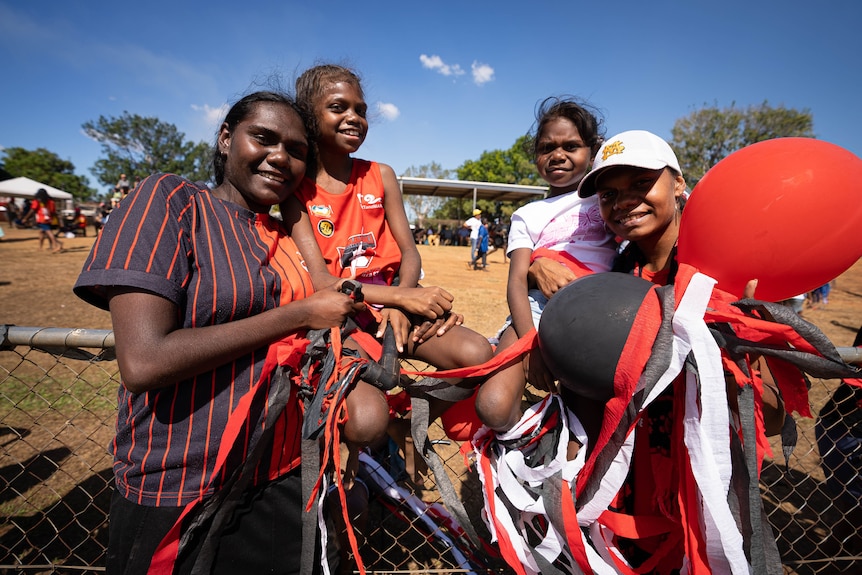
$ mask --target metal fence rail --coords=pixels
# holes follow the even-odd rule
[[[113,352],[113,334],[106,330],[34,328],[0,326],[0,573],[102,572],[107,541],[107,517],[112,481],[112,462],[107,450],[113,432],[119,375]],[[786,573],[821,575],[862,570],[862,538],[857,530],[862,521],[858,499],[851,496],[840,482],[827,482],[817,444],[815,420],[799,419],[799,442],[796,450],[786,465],[777,444],[773,446],[775,457],[764,464],[761,485],[768,518],[775,530]],[[413,500],[413,509],[372,485],[363,557],[368,573],[462,573],[467,571],[458,556],[466,549],[427,506],[440,502],[432,478],[423,472],[421,463],[414,459],[408,442],[400,449],[392,442],[379,448],[374,457],[394,479],[392,486]],[[465,467],[457,442],[450,442],[436,423],[429,432],[469,514],[480,529],[481,491],[475,473]],[[480,551],[470,558],[474,573],[511,573],[500,560]],[[812,380],[811,397],[815,416],[828,400],[838,381]],[[825,455],[838,447],[824,443]],[[838,432],[837,425],[820,431]]]

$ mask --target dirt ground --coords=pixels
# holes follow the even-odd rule
[[[37,230],[10,230],[5,223],[5,236],[0,243],[0,322],[20,326],[107,329],[111,327],[109,314],[85,303],[74,295],[71,289],[94,241],[93,230],[88,228],[89,237],[63,239],[65,252],[56,254],[39,249]],[[505,289],[508,265],[501,250],[488,255],[488,271],[474,271],[468,268],[469,249],[465,247],[443,246],[419,246],[426,276],[422,284],[443,286],[455,296],[455,309],[465,315],[465,324],[486,336],[493,336],[507,316]],[[804,310],[803,317],[815,324],[838,346],[850,346],[862,320],[862,259],[836,279],[827,305]]]
[[[5,236],[0,242],[0,323],[31,327],[111,329],[109,313],[95,308],[76,297],[71,290],[94,241],[91,228],[89,237],[63,239],[65,252],[56,254],[39,249],[37,230],[11,230],[2,223]],[[508,265],[501,251],[492,252],[488,258],[488,271],[473,271],[468,267],[469,247],[419,246],[425,272],[424,285],[441,285],[455,296],[456,310],[465,315],[465,324],[486,336],[494,335],[508,314],[505,292]],[[770,516],[786,522],[788,526],[782,529],[791,548],[782,547],[782,557],[802,565],[811,557],[820,557],[816,544],[811,544],[806,533],[819,540],[843,540],[844,536],[829,535],[833,521],[846,523],[842,514],[806,515],[802,510],[833,509],[832,503],[815,486],[823,480],[819,467],[819,456],[814,446],[799,447],[793,467],[799,469],[794,480],[806,485],[804,498],[793,485],[770,506]],[[839,347],[850,346],[862,320],[862,259],[835,280],[828,304],[815,309],[805,308],[802,316],[816,325]],[[76,447],[76,455],[81,456],[84,448],[94,453],[90,469],[109,469],[109,463],[105,461],[104,439],[85,447]],[[790,476],[772,464],[763,477],[778,497]],[[831,386],[818,384],[812,390],[811,399],[816,411],[825,399]],[[802,420],[799,436],[813,437],[812,420]],[[825,557],[843,556],[851,551],[850,545],[825,552]],[[821,573],[816,562],[811,570],[785,568],[786,573]],[[107,483],[106,478],[94,478],[100,489]],[[48,428],[44,416],[38,429]],[[64,486],[53,486],[59,492],[65,492]],[[774,451],[779,454],[778,444],[773,444]],[[68,416],[58,413],[60,421]],[[447,462],[447,454],[440,452]]]

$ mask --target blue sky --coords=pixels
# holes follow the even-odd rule
[[[128,112],[172,122],[191,140],[211,142],[225,105],[278,74],[287,88],[304,68],[322,61],[346,63],[359,70],[373,115],[368,138],[358,156],[390,164],[397,172],[434,161],[451,170],[487,150],[508,148],[531,127],[536,104],[548,95],[572,94],[587,99],[604,112],[608,135],[628,129],[648,129],[668,139],[675,120],[705,106],[754,105],[764,102],[812,111],[816,136],[862,156],[862,73],[859,38],[862,4],[854,0],[640,1],[383,1],[290,1],[126,2],[90,0],[0,0],[0,56],[4,82],[0,92],[0,147],[46,148],[73,162],[94,188],[99,186],[89,170],[100,154],[100,146],[82,133],[82,123]]]

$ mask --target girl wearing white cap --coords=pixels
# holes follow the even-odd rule
[[[611,231],[630,244],[614,264],[614,273],[600,273],[576,280],[548,302],[537,337],[539,348],[563,388],[532,407],[505,434],[479,430],[472,442],[485,492],[485,513],[507,562],[525,573],[570,573],[675,575],[681,573],[781,574],[781,562],[757,487],[761,464],[770,447],[766,437],[782,430],[784,406],[763,358],[776,368],[788,408],[808,409],[804,374],[859,374],[830,354],[828,338],[782,305],[752,300],[755,282],[748,283],[744,300],[715,288],[715,280],[675,258],[686,184],[676,157],[668,144],[650,132],[628,131],[608,138],[596,152],[592,170],[577,188],[582,198],[598,197],[602,217]],[[611,349],[607,326],[633,310],[618,349]],[[611,374],[591,379],[589,368],[611,359]],[[597,385],[607,385],[610,394],[595,395]],[[637,291],[637,300],[620,301]]]
[[[696,552],[696,546],[713,536],[728,546],[726,535],[709,534],[708,527],[698,525],[695,508],[687,498],[692,496],[691,479],[702,473],[683,425],[692,425],[684,408],[685,384],[681,375],[640,411],[638,429],[631,456],[632,462],[628,477],[614,500],[615,512],[630,517],[639,525],[653,525],[654,535],[612,539],[631,565],[653,565],[652,573],[674,573],[686,563],[714,568],[719,564],[733,564],[737,559],[743,564],[753,560],[741,555],[741,548],[726,547],[722,558]],[[591,171],[580,183],[579,194],[583,199],[597,195],[602,217],[609,229],[628,244],[615,262],[613,271],[632,273],[658,285],[675,284],[680,267],[675,256],[682,210],[686,197],[686,184],[676,155],[663,139],[647,131],[633,130],[618,134],[608,139],[598,152]],[[770,374],[755,358],[751,358],[751,367],[763,370],[762,403],[760,407],[767,436],[777,434],[782,428],[784,410]],[[740,385],[731,376],[727,382],[727,400],[730,411],[740,417],[737,401]],[[746,286],[746,297],[753,297],[756,284],[755,279]],[[613,424],[604,413],[603,429]],[[666,527],[658,528],[656,522],[669,519]],[[746,444],[755,440],[746,436]],[[574,412],[583,412],[575,405]]]

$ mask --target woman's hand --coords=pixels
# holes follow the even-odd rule
[[[528,279],[549,299],[558,291],[576,279],[578,278],[571,270],[564,265],[550,258],[544,257],[537,257],[530,265],[528,272]]]
[[[341,326],[347,317],[365,309],[365,302],[358,302],[348,295],[340,291],[340,281],[339,283],[314,293],[307,298],[290,303],[286,306],[302,306],[305,312],[303,325],[309,329],[323,329]]]

